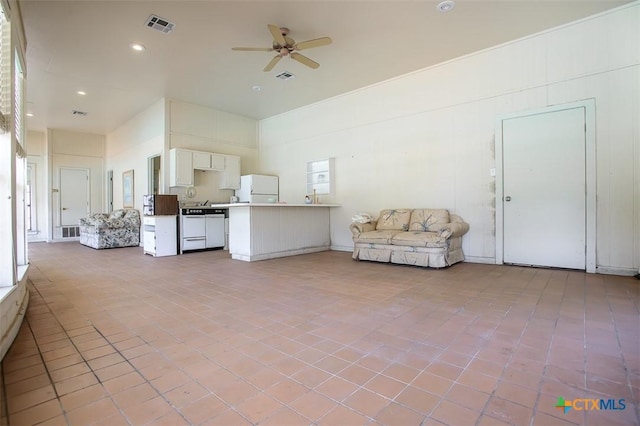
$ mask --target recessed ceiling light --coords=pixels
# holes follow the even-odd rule
[[[262,89],[262,87],[258,85],[254,85],[253,87],[252,85],[252,90],[258,92],[260,92]]]
[[[138,43],[132,43],[130,46],[133,50],[138,51],[145,51],[146,49],[147,48],[143,45]]]
[[[26,115],[28,117],[33,117],[34,115],[33,113],[29,112],[27,112]]]
[[[84,91],[77,91],[77,94],[81,96],[85,96],[87,93]]]
[[[444,13],[444,12],[448,12],[452,10],[455,6],[455,2],[452,0],[446,0],[441,2],[436,6],[437,10]]]

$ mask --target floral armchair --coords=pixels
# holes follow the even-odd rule
[[[134,209],[118,209],[109,214],[103,213],[95,213],[80,219],[80,243],[87,246],[97,249],[138,246],[140,242],[140,229],[141,221],[139,211]]]

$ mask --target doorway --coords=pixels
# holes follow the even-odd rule
[[[107,213],[111,213],[113,210],[113,170],[108,170],[106,176],[106,199]]]
[[[26,229],[30,237],[39,233],[38,225],[36,197],[37,167],[36,163],[28,162],[27,165],[27,172],[25,190],[25,219]]]
[[[592,100],[545,108],[502,117],[498,120],[496,138],[496,263],[504,263],[595,271],[595,103]]]
[[[161,165],[161,156],[159,153],[158,155],[152,156],[148,158],[148,190],[147,194],[159,194],[160,187]]]

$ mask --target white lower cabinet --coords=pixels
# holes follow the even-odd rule
[[[178,250],[177,229],[177,215],[168,215],[166,216],[143,216],[143,239],[144,253],[157,257],[177,255]]]

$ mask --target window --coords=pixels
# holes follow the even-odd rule
[[[5,3],[0,4],[0,254],[0,288],[14,285],[24,278],[28,266],[26,198],[27,190],[27,165],[23,122],[24,124],[24,51],[17,39],[13,40],[11,26],[2,7]]]
[[[308,196],[317,195],[328,195],[333,196],[334,190],[334,174],[333,169],[334,159],[332,158],[321,160],[308,162],[306,171],[307,181],[307,186],[306,190]]]
[[[15,55],[14,68],[13,125],[14,123],[13,133],[16,141],[15,168],[15,207],[16,215],[15,219],[16,235],[15,245],[16,249],[16,261],[18,267],[26,266],[28,262],[27,247],[26,200],[25,196],[26,192],[27,170],[26,147],[24,135],[23,121],[24,115],[24,75],[20,52],[16,48]]]

